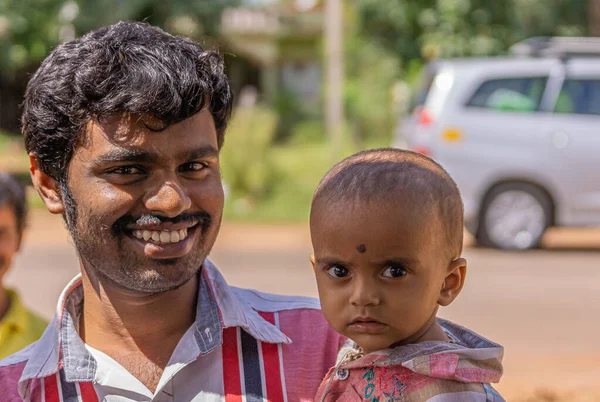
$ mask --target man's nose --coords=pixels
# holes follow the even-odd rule
[[[156,186],[154,191],[149,192],[144,200],[146,208],[150,211],[159,213],[167,217],[175,217],[188,210],[191,208],[191,200],[186,191],[176,179],[161,182]]]

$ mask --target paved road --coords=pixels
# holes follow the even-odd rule
[[[571,248],[521,253],[513,253],[467,248],[465,254],[469,262],[467,284],[456,303],[440,312],[442,316],[472,328],[506,347],[506,375],[498,388],[513,400],[543,400],[544,396],[578,387],[589,389],[591,399],[582,399],[569,394],[560,401],[600,400],[600,343],[598,339],[600,306],[600,232],[590,232],[581,238],[589,249],[579,250],[572,247],[575,235],[563,234],[564,240],[553,241],[553,246],[567,244]],[[231,284],[277,293],[317,296],[309,261],[310,243],[304,227],[256,227],[225,225],[211,258],[220,268]],[[28,304],[44,315],[52,316],[60,290],[77,271],[77,259],[63,229],[55,224],[33,232],[7,281],[19,289]],[[532,399],[518,398],[515,395],[528,395],[535,390],[538,396]]]

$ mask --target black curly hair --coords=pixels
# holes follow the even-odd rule
[[[232,107],[232,93],[224,69],[223,58],[218,52],[205,50],[189,38],[171,35],[156,27],[140,22],[120,22],[111,26],[101,28],[57,47],[43,62],[28,84],[23,105],[22,128],[27,151],[35,155],[42,171],[61,183],[65,183],[67,169],[75,147],[80,143],[86,125],[90,120],[123,113],[148,115],[161,121],[164,128],[188,118],[208,106],[215,122],[219,149],[223,144],[225,131]]]

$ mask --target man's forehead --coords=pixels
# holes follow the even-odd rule
[[[86,127],[85,139],[81,145],[89,151],[100,154],[107,152],[114,152],[115,148],[130,152],[150,152],[159,154],[171,151],[181,152],[185,149],[202,146],[217,146],[216,130],[210,113],[201,112],[181,122],[169,126],[163,129],[164,125],[159,119],[149,116],[128,114],[109,116],[105,118],[90,120]]]
[[[104,140],[115,145],[136,147],[144,144],[147,140],[148,134],[157,133],[162,126],[162,122],[158,119],[147,116],[128,114],[121,114],[91,119],[86,126],[85,133],[87,146],[92,142],[103,142],[98,140]]]

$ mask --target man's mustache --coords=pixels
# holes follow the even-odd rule
[[[113,224],[112,231],[114,235],[125,233],[127,226],[138,225],[159,225],[165,223],[170,223],[174,224],[183,223],[188,223],[192,224],[197,222],[203,233],[212,225],[212,217],[207,212],[201,211],[196,213],[184,213],[172,218],[168,217],[159,216],[151,214],[144,214],[137,217],[130,215],[125,215],[120,218]]]

